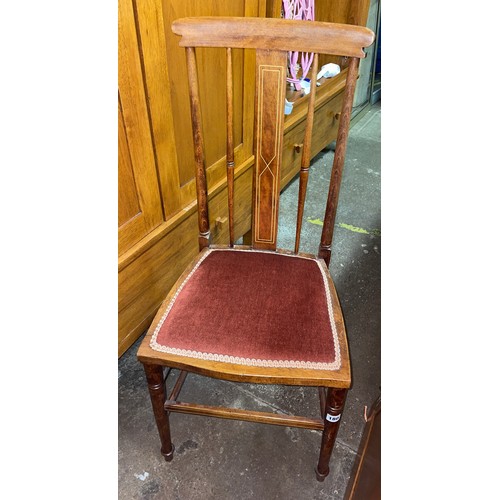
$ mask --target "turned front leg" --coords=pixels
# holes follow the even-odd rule
[[[166,390],[163,381],[163,369],[161,365],[156,365],[144,364],[145,371],[149,390],[155,418],[161,441],[161,452],[166,461],[170,461],[173,457],[174,447],[171,441],[169,421],[168,413],[165,411],[164,406],[166,398]]]
[[[344,405],[347,393],[347,389],[342,389],[338,390],[329,388],[327,392],[326,403],[326,409],[324,417],[324,427],[318,465],[316,469],[316,476],[318,481],[322,481],[329,475],[329,463],[340,423],[341,415]]]

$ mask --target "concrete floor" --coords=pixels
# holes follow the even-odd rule
[[[336,221],[330,268],[342,304],[349,340],[354,384],[348,396],[330,466],[330,474],[323,483],[316,482],[314,470],[317,462],[321,437],[321,432],[275,426],[176,414],[170,416],[172,436],[176,449],[173,461],[166,463],[159,451],[160,443],[153,416],[142,366],[136,359],[136,352],[142,337],[119,359],[119,499],[179,499],[183,500],[212,499],[340,499],[344,496],[364,427],[364,405],[370,407],[380,392],[380,102],[356,117],[351,129]],[[208,404],[312,416],[319,416],[318,394],[315,388],[278,387],[230,383],[189,374],[181,394],[182,400]],[[333,155],[330,147],[316,156],[311,167],[300,251],[317,253]],[[281,195],[279,247],[293,249],[298,183],[297,177]],[[168,388],[172,387],[179,372],[175,371]]]

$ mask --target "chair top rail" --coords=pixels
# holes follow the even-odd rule
[[[172,29],[175,34],[183,36],[178,45],[185,47],[216,47],[249,48],[274,50],[311,52],[361,58],[366,57],[363,48],[370,46],[374,39],[374,33],[368,28],[353,25],[312,21],[294,20],[288,20],[276,18],[228,17],[195,17],[178,19],[172,23]]]

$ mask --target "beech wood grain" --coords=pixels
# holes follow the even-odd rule
[[[230,247],[234,246],[234,169],[235,165],[234,160],[234,149],[233,130],[234,126],[233,115],[233,80],[232,57],[232,52],[231,48],[227,48],[226,55],[226,101],[227,121],[226,125],[227,135],[227,148],[226,152],[227,174],[228,200],[229,228],[229,237]]]
[[[315,21],[289,20],[269,18],[209,17],[177,19],[172,25],[173,32],[182,36],[179,46],[249,48],[270,50],[311,52],[361,58],[365,58],[364,48],[372,44],[375,34],[369,29],[364,27],[345,24],[325,23]]]
[[[351,58],[349,63],[345,91],[337,138],[329,189],[318,256],[324,259],[328,267],[331,256],[331,247],[336,214],[343,168],[345,160],[346,148],[356,82],[358,73],[359,59]]]
[[[192,122],[196,176],[196,188],[198,206],[199,242],[200,250],[210,245],[210,232],[208,208],[208,193],[204,153],[202,124],[201,111],[198,86],[198,80],[196,64],[196,57],[194,48],[188,47],[186,50],[186,57],[187,63]]]
[[[128,205],[120,219],[118,230],[118,254],[122,255],[161,224],[163,220],[163,214],[160,194],[156,177],[155,157],[148,117],[147,98],[142,81],[139,40],[133,24],[134,14],[133,2],[129,0],[119,0],[118,8],[118,57],[119,111],[118,145],[120,206]]]
[[[311,147],[315,105],[316,88],[318,69],[318,54],[314,54],[312,71],[312,75],[309,98],[309,103],[302,149],[301,165],[299,183],[299,190],[298,209],[296,226],[295,249],[295,253],[298,253],[300,245],[300,240],[303,216],[307,188],[310,164],[311,156]]]

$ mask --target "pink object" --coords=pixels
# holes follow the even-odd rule
[[[282,0],[282,11],[284,19],[309,20],[314,20],[314,0]],[[313,55],[309,53],[301,53],[302,78],[298,77],[297,71],[299,52],[289,52],[289,71],[291,76],[286,79],[295,85],[296,90],[301,90],[300,80],[306,77],[313,60]]]

